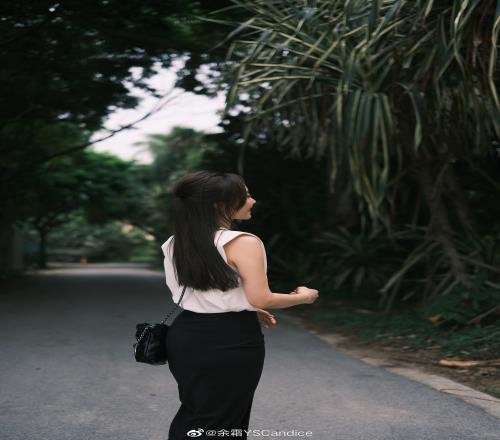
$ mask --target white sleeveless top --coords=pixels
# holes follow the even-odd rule
[[[201,313],[221,313],[225,312],[249,310],[254,311],[259,309],[249,303],[241,282],[241,278],[239,278],[239,287],[224,291],[217,289],[204,291],[200,291],[187,287],[182,300],[179,306],[186,310]],[[183,288],[178,282],[175,273],[172,256],[173,254],[172,236],[161,246],[164,256],[164,263],[166,283],[172,294],[173,301],[177,303],[181,295]],[[244,234],[250,235],[259,238],[253,234],[240,231],[224,230],[218,230],[215,234],[214,239],[217,249],[227,264],[227,257],[224,250],[224,245],[238,236]],[[264,246],[261,240],[262,247],[264,252],[264,269],[267,273],[267,259]]]

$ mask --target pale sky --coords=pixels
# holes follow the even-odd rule
[[[172,96],[176,97],[161,110],[131,128],[116,134],[109,139],[97,143],[90,147],[98,151],[105,151],[110,152],[124,159],[134,159],[142,163],[151,163],[151,156],[144,146],[134,146],[135,142],[147,141],[147,134],[167,134],[173,126],[179,126],[189,127],[208,132],[221,131],[217,126],[220,120],[218,113],[224,106],[224,95],[220,94],[215,98],[209,98],[180,90],[175,88]],[[105,124],[105,128],[113,130],[140,118],[160,103],[159,98],[152,97],[145,92],[132,88],[133,95],[143,97],[136,109],[118,110],[110,115]],[[172,88],[175,78],[175,71],[179,66],[179,62],[170,69],[158,69],[158,74],[147,80],[148,85],[156,89],[162,95]],[[95,133],[92,139],[99,139],[108,133],[100,131]],[[140,70],[135,70],[133,74],[139,74]]]

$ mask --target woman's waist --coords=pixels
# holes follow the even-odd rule
[[[197,319],[195,320],[204,319],[227,320],[237,319],[235,320],[245,319],[249,319],[254,320],[257,316],[255,311],[250,310],[228,311],[213,312],[211,311],[196,311],[187,309],[183,309],[183,310],[179,316],[183,316],[184,319]]]
[[[186,310],[199,313],[217,313],[238,312],[247,310],[250,311],[255,311],[256,307],[249,303],[247,296],[242,288],[238,287],[227,291],[211,290],[200,292],[202,291],[191,290],[187,291],[181,301],[180,307]],[[173,298],[176,304],[180,298],[180,290],[176,289],[177,292]]]
[[[248,301],[240,299],[236,301],[226,301],[220,300],[216,301],[196,298],[197,299],[191,298],[188,300],[183,302],[179,305],[182,309],[190,312],[208,315],[218,315],[226,313],[256,312],[258,309],[250,304]]]
[[[252,331],[258,328],[260,331],[260,324],[256,312],[248,310],[213,313],[197,312],[189,310],[183,310],[176,318],[174,322],[182,323],[191,328],[206,328],[234,329],[238,331],[243,331],[246,329]]]
[[[201,341],[215,341],[224,340],[228,342],[232,340],[236,341],[247,340],[260,342],[263,337],[262,329],[255,311],[228,312],[216,313],[200,313],[187,310],[183,310],[176,318],[173,323],[171,328],[171,332],[177,335],[183,334]]]

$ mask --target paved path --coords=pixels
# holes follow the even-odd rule
[[[131,266],[107,265],[89,266],[52,270],[0,284],[0,315],[1,345],[0,368],[0,439],[6,440],[167,440],[168,427],[178,407],[177,387],[166,366],[152,366],[136,363],[131,348],[136,323],[146,320],[158,322],[170,303],[162,274]],[[500,439],[500,420],[477,407],[418,383],[369,365],[331,348],[326,342],[278,318],[279,324],[273,329],[263,329],[266,336],[266,359],[263,374],[255,396],[250,428],[274,431],[312,431],[311,437],[281,434],[278,438],[326,440],[496,440]],[[258,438],[277,438],[264,430]]]

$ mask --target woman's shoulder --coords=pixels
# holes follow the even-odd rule
[[[174,236],[172,234],[161,246],[161,248],[163,252],[164,256],[167,256],[167,251],[168,253],[169,246]]]
[[[237,267],[236,261],[238,260],[238,257],[243,255],[247,257],[256,258],[256,259],[261,258],[266,259],[266,254],[265,247],[261,239],[256,235],[252,233],[241,231],[231,231],[236,233],[224,243],[224,248],[228,263]]]
[[[258,241],[262,243],[262,240],[255,234],[248,232],[244,231],[232,230],[225,230],[221,235],[222,240],[224,244],[231,242],[247,242],[249,243]],[[234,239],[238,238],[238,240]]]
[[[232,233],[227,235],[222,244],[224,246],[225,252],[229,260],[231,260],[231,256],[237,253],[241,253],[250,254],[256,252],[265,252],[265,248],[263,243],[261,239],[255,234],[243,231],[227,231]]]

